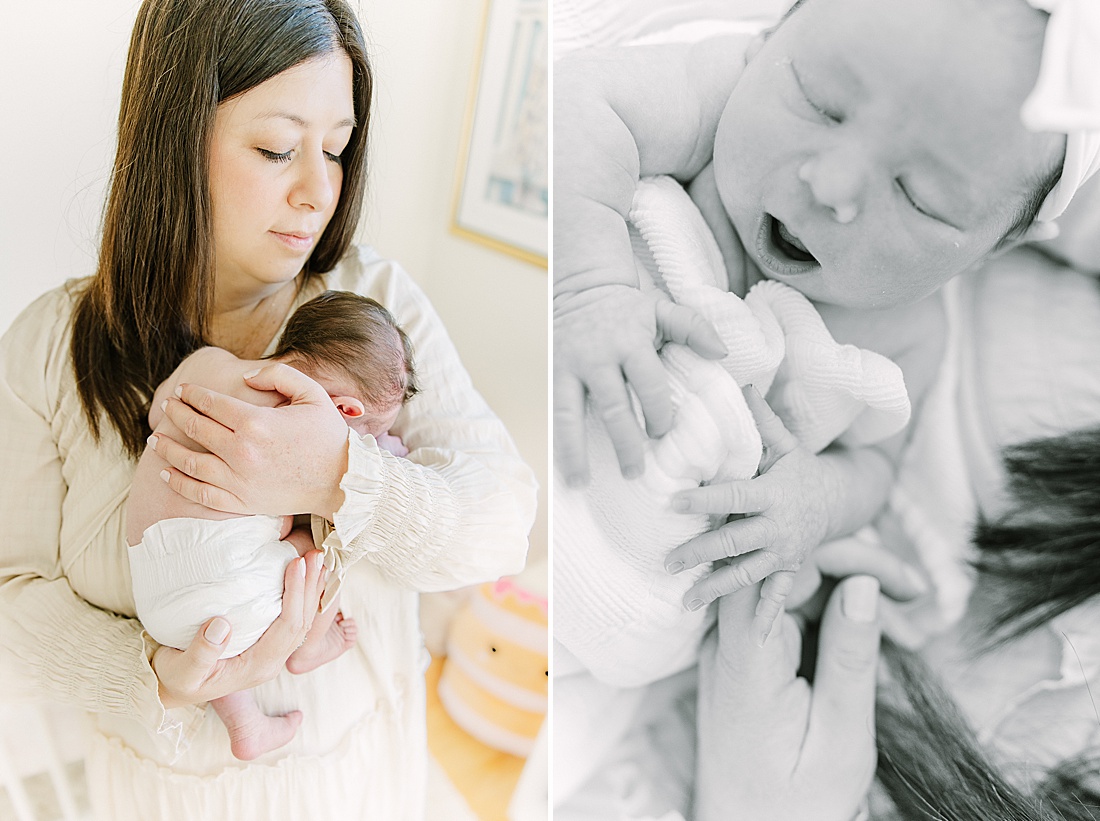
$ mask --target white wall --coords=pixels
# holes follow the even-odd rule
[[[481,0],[351,0],[360,11],[374,58],[377,91],[372,136],[371,196],[361,237],[387,255],[399,259],[427,291],[443,318],[477,386],[511,430],[523,455],[542,481],[539,519],[531,538],[534,552],[546,553],[547,399],[547,272],[449,234],[451,200],[463,121],[484,7]],[[139,3],[134,0],[42,0],[8,7],[0,34],[0,163],[3,191],[0,201],[0,332],[32,299],[70,277],[87,275],[93,271],[99,217],[113,150],[115,121],[129,32]]]

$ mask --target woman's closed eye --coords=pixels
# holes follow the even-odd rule
[[[288,151],[280,153],[271,151],[260,147],[256,147],[256,151],[267,160],[278,163],[282,163],[289,162],[292,158],[293,151]],[[338,165],[342,165],[342,157],[338,154],[326,151],[324,151],[325,158]]]

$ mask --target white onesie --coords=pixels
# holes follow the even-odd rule
[[[236,656],[255,643],[281,612],[285,566],[299,555],[292,543],[280,540],[280,517],[258,515],[220,520],[172,518],[155,523],[144,531],[141,543],[128,548],[136,613],[149,635],[161,644],[185,650],[203,623],[213,616],[223,616],[232,626],[232,636],[221,658]]]

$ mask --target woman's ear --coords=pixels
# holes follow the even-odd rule
[[[359,419],[364,415],[365,409],[363,404],[358,398],[349,396],[332,396],[332,400],[343,416],[347,419]]]

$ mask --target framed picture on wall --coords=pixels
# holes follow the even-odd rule
[[[547,264],[549,195],[548,176],[548,99],[547,94],[549,49],[546,0],[487,0],[478,67],[467,113],[457,179],[453,226],[454,233],[543,267]]]

